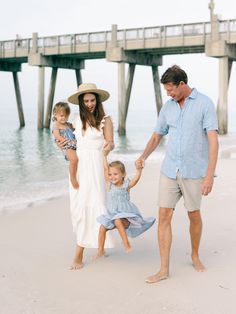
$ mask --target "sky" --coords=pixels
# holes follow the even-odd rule
[[[7,0],[0,0],[1,9],[0,30],[0,40],[6,40],[15,39],[17,34],[24,38],[30,38],[33,32],[37,32],[39,37],[57,35],[110,30],[112,24],[117,24],[120,29],[150,26],[168,25],[184,23],[202,22],[210,20],[210,12],[208,8],[209,0],[187,0],[170,1],[148,0],[143,1],[131,0],[121,0],[117,1],[107,0],[69,0],[65,1],[51,0],[23,0],[19,1]],[[180,65],[188,73],[190,86],[194,87],[207,94],[216,102],[218,97],[218,59],[206,57],[204,53],[192,55],[175,55],[163,57],[163,65],[159,68],[160,76],[166,68],[174,64]],[[107,89],[111,94],[109,105],[117,107],[117,64],[108,62],[104,60],[96,60],[94,61],[86,61],[82,76],[84,82],[94,82],[101,88]],[[131,95],[130,106],[155,106],[151,68],[137,65],[134,80],[133,89]],[[37,83],[38,75],[37,68],[24,64],[19,75],[22,96],[23,106],[37,106]],[[64,99],[77,89],[74,71],[70,70],[59,70],[56,88],[55,101]],[[219,15],[220,19],[236,19],[236,5],[235,0],[215,0],[215,13]],[[1,93],[10,107],[15,101],[12,77],[10,73],[0,71],[0,85]],[[233,88],[232,82],[236,80],[236,67],[234,63],[229,88],[229,105],[232,110],[236,110],[233,106],[236,102],[236,92]],[[46,68],[45,103],[47,98],[47,92],[50,76],[50,69]],[[166,97],[162,89],[164,102]]]

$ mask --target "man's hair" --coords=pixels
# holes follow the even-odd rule
[[[180,66],[174,65],[173,66],[168,68],[164,73],[161,78],[161,83],[164,84],[172,83],[175,85],[179,85],[179,84],[182,80],[186,85],[188,82],[188,78],[186,72],[179,67]]]

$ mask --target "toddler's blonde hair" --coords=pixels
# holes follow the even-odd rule
[[[53,116],[52,120],[55,121],[56,121],[56,117],[55,116],[58,112],[62,111],[63,112],[68,116],[70,115],[70,108],[68,103],[64,102],[59,102],[57,103],[56,103],[53,109]]]
[[[108,164],[110,165],[107,166],[111,167],[118,168],[124,176],[126,175],[126,171],[125,166],[121,161],[115,160],[117,161],[114,161]]]

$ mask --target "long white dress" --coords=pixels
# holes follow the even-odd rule
[[[82,123],[79,115],[77,115],[74,123],[75,127],[75,134],[77,141],[77,154],[79,159],[78,170],[78,180],[80,187],[76,191],[70,183],[70,204],[73,229],[76,235],[77,241],[77,245],[87,248],[98,248],[98,236],[100,224],[97,221],[97,217],[107,213],[105,203],[106,205],[106,192],[102,150],[104,143],[103,129],[106,115],[101,123],[100,130],[89,126],[86,131],[82,131]],[[111,238],[108,232],[105,247],[107,248],[114,247]]]

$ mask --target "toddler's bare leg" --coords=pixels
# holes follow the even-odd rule
[[[98,243],[98,250],[96,255],[92,257],[92,260],[95,260],[101,257],[104,257],[105,256],[105,252],[104,248],[106,237],[106,233],[108,230],[102,225],[101,225],[99,230]]]
[[[66,153],[67,157],[69,161],[69,170],[71,183],[75,190],[79,188],[79,184],[77,180],[77,172],[78,160],[77,155],[75,150],[69,149],[68,149]]]
[[[115,221],[115,225],[118,230],[119,233],[121,237],[127,253],[131,251],[131,246],[128,239],[125,229],[126,228],[129,226],[129,223],[127,219],[116,219]]]

